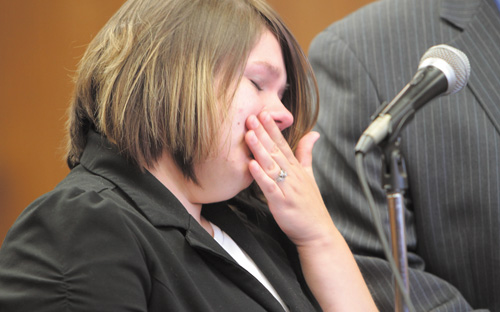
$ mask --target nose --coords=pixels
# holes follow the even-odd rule
[[[273,104],[268,106],[266,109],[277,125],[281,131],[282,131],[289,127],[293,124],[294,118],[292,114],[284,105],[279,98],[277,100],[273,102]]]

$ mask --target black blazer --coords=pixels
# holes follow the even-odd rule
[[[467,55],[471,64],[471,75],[467,87],[459,93],[434,100],[418,111],[402,132],[402,151],[405,156],[409,180],[410,203],[406,212],[407,235],[410,269],[410,292],[418,311],[465,311],[482,308],[500,312],[500,33],[500,13],[493,0],[382,0],[369,5],[329,27],[315,38],[310,48],[309,56],[319,84],[320,96],[320,115],[317,130],[322,134],[313,151],[315,174],[326,203],[336,224],[351,247],[377,304],[382,311],[394,311],[392,279],[373,225],[373,221],[355,171],[353,147],[370,121],[370,117],[383,102],[392,100],[414,76],[421,57],[431,46],[444,43],[456,47]],[[380,152],[374,151],[367,156],[365,169],[382,218],[387,225],[388,215],[384,191],[381,186]]]
[[[54,190],[38,199],[24,211],[9,232],[0,250],[0,311],[240,311],[283,311],[282,307],[260,282],[236,263],[188,213],[176,198],[148,172],[144,173],[126,163],[107,142],[92,132],[81,161]],[[253,209],[243,206],[249,216],[234,211],[221,203],[202,208],[206,217],[230,235],[253,259],[292,311],[311,311],[317,309],[301,275],[293,248],[286,250],[281,246],[289,246],[287,241],[277,241],[252,223],[259,220]],[[260,218],[262,228],[271,228],[275,225],[265,218]]]

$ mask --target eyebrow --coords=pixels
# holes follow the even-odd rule
[[[286,74],[281,71],[281,69],[265,61],[258,61],[253,64],[263,66],[274,76],[279,76],[282,74]]]
[[[266,61],[257,61],[252,64],[252,65],[261,66],[265,67],[265,68],[271,75],[275,77],[279,77],[282,74],[286,75],[288,73],[283,73],[279,67],[273,65]],[[283,87],[280,92],[281,96],[289,89],[288,77],[287,76],[285,85]]]

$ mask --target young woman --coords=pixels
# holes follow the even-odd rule
[[[0,307],[2,311],[313,311],[367,311],[376,309],[352,256],[325,208],[312,174],[311,153],[318,134],[310,131],[317,117],[314,77],[296,41],[273,10],[261,0],[128,0],[91,43],[80,64],[74,97],[70,110],[68,163],[73,170],[52,192],[41,197],[26,209],[9,232],[0,252]]]

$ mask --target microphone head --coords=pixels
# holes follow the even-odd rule
[[[452,94],[458,92],[467,84],[470,74],[470,64],[467,56],[461,51],[453,47],[444,44],[440,44],[432,47],[425,52],[420,61],[419,69],[429,66],[434,66],[441,70],[445,75],[448,81],[448,88],[445,94]]]

